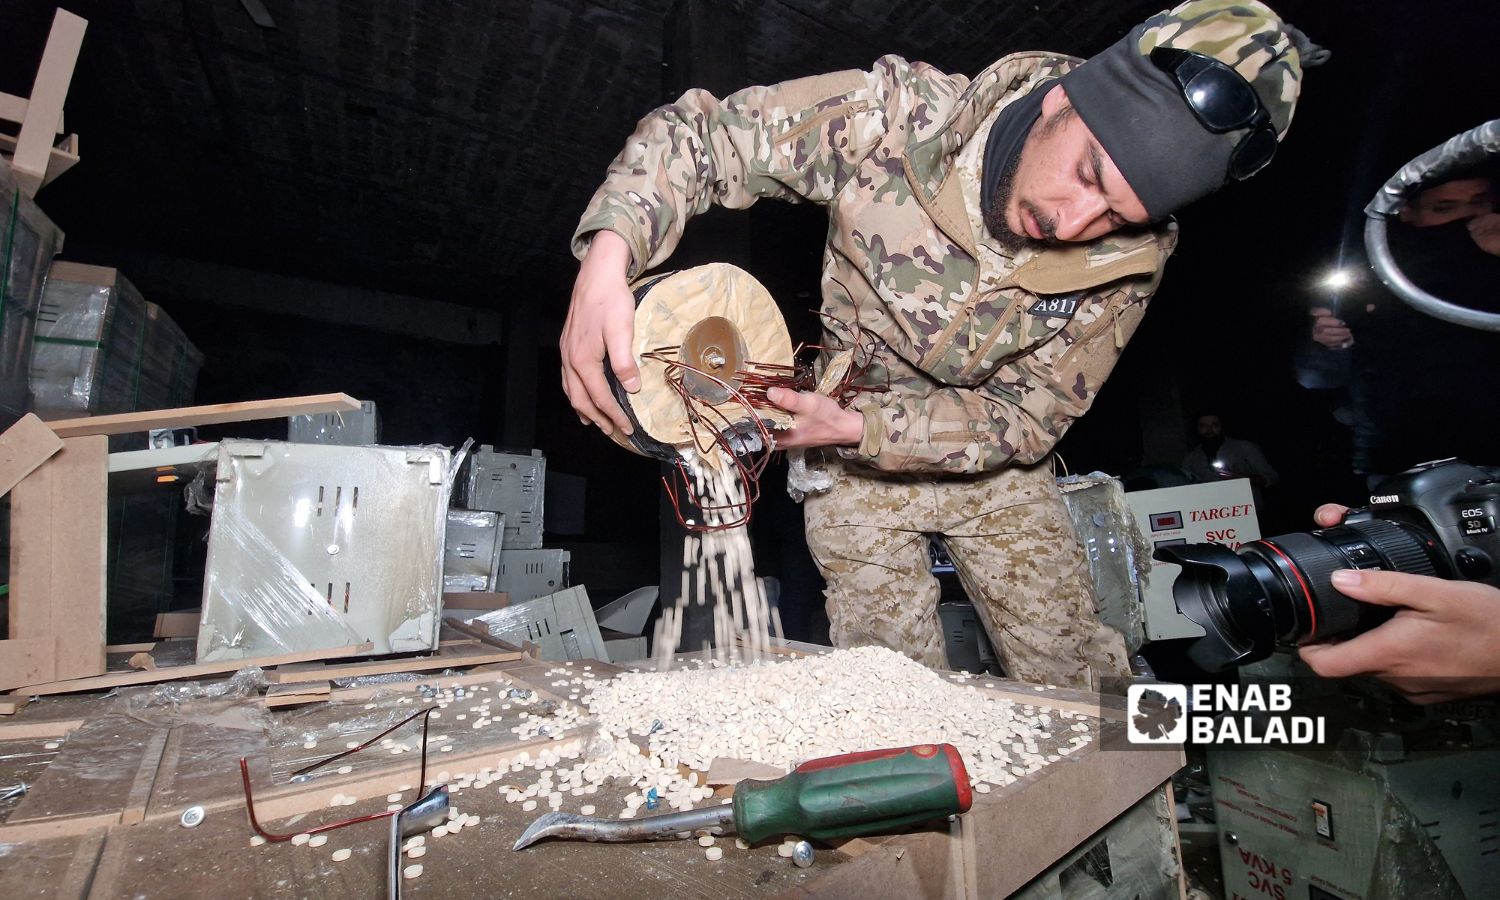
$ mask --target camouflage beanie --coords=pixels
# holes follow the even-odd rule
[[[1230,157],[1247,129],[1215,134],[1198,122],[1174,79],[1151,62],[1149,55],[1158,45],[1208,54],[1234,68],[1254,89],[1269,117],[1278,141],[1286,135],[1298,97],[1303,65],[1320,63],[1327,54],[1279,18],[1273,10],[1255,0],[1189,0],[1136,26],[1126,37],[1067,74],[1061,81],[1071,104],[1113,160],[1152,218],[1159,220],[1227,183]]]

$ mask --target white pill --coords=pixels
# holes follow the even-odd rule
[[[522,807],[523,811],[531,811],[536,809],[537,805],[537,801],[533,799],[523,802]]]
[[[591,816],[595,814],[596,808],[594,805],[583,805],[580,809],[580,814],[587,816]]]
[[[311,750],[317,747],[317,741],[308,741],[303,743],[303,748]]]
[[[350,848],[341,848],[332,853],[332,859],[336,862],[341,862],[350,858],[352,851]]]
[[[250,846],[260,846],[266,844],[266,839],[258,835],[255,835],[250,838]]]
[[[416,846],[406,851],[407,858],[416,859],[423,857],[426,852],[425,846]]]
[[[698,838],[698,843],[700,846],[705,848],[714,846],[715,840],[712,835],[703,835]]]
[[[712,846],[705,850],[705,857],[710,861],[717,861],[721,859],[723,855],[723,849],[716,846]]]
[[[392,793],[387,796],[387,803],[396,803],[400,801],[402,796],[400,793]]]
[[[51,741],[44,743],[43,748],[49,750],[54,750],[60,748],[60,742],[56,741]]]
[[[338,774],[348,774],[352,772],[352,766],[345,765],[338,768]]]
[[[328,838],[326,834],[317,834],[319,835],[312,836],[309,841],[309,846],[314,848],[322,846],[327,843]]]
[[[742,838],[735,838],[735,844],[738,849],[745,850],[750,849],[751,845]]]
[[[406,867],[403,871],[404,878],[409,879],[414,879],[418,877],[422,874],[423,868],[422,864],[415,864]]]
[[[299,846],[307,844],[310,839],[310,835],[305,833],[301,833],[294,836],[290,842],[295,846]]]

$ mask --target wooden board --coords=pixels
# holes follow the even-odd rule
[[[264,697],[263,705],[268,708],[275,708],[327,701],[331,693],[331,684],[327,681],[293,684],[271,684]]]
[[[199,609],[183,611],[163,613],[158,614],[154,628],[153,635],[158,638],[166,639],[171,638],[196,638],[198,633],[201,613]]]
[[[451,667],[459,668],[519,659],[521,653],[495,650],[467,651],[423,657],[414,657],[359,663],[334,665],[296,670],[266,673],[267,682],[274,684],[288,684],[402,672],[411,672]]]
[[[355,656],[368,652],[373,645],[364,644],[272,656],[221,661],[163,668],[147,671],[118,672],[100,676],[29,685],[15,692],[31,695],[40,695],[111,689],[116,687],[232,673],[244,667],[255,666],[263,668],[290,663]]]
[[[47,181],[49,158],[88,21],[58,8],[39,64],[31,95],[27,100],[26,116],[21,126],[11,164],[17,181],[30,197]]]
[[[63,448],[62,440],[34,414],[28,413],[0,435],[0,495],[8,493],[23,479]]]
[[[326,394],[136,412],[59,420],[47,423],[53,431],[63,437],[86,435],[109,435],[149,431],[154,429],[196,426],[332,412],[357,412],[361,407],[361,402],[343,393]]]
[[[12,492],[10,623],[13,637],[51,639],[55,651],[51,671],[39,675],[49,680],[70,679],[99,675],[105,671],[104,636],[106,577],[106,541],[107,439],[101,435],[65,439],[63,448],[18,484]],[[0,687],[16,687],[16,681],[7,678]],[[39,676],[36,672],[21,685]]]

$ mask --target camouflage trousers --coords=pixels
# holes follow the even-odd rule
[[[831,490],[809,495],[804,502],[808,546],[828,585],[825,593],[834,646],[880,645],[895,649],[931,667],[947,668],[945,645],[937,610],[940,588],[930,569],[928,534],[941,534],[958,575],[1010,677],[1026,681],[1097,690],[1100,678],[1129,674],[1124,638],[1097,619],[1095,595],[1082,549],[1047,462],[1026,468],[1009,468],[976,476],[935,478],[885,474],[830,458],[824,465],[834,479]]]

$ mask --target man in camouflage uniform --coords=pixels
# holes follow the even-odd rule
[[[945,663],[926,535],[940,535],[1012,677],[1083,687],[1128,670],[1122,638],[1097,621],[1085,561],[1052,477],[1047,455],[1074,419],[1086,411],[1141,319],[1177,237],[1172,211],[1265,164],[1289,125],[1300,85],[1303,37],[1258,1],[1192,0],[1151,18],[1089,62],[1045,52],[1004,56],[972,80],[888,55],[867,72],[849,71],[743,90],[722,100],[695,90],[643,119],[585,211],[572,245],[582,264],[562,340],[564,386],[582,421],[631,430],[605,383],[604,358],[627,391],[640,384],[630,351],[633,305],[626,281],[668,260],[689,218],[714,204],[741,209],[764,197],[823,204],[831,219],[822,280],[822,311],[833,321],[859,324],[883,341],[865,382],[890,389],[862,394],[845,409],[822,395],[773,389],[771,401],[797,414],[797,427],[778,436],[778,447],[822,447],[835,487],[806,501],[808,543],[828,583],[827,600],[835,645],[883,644],[936,667]],[[848,341],[849,332],[834,325],[827,342]]]

